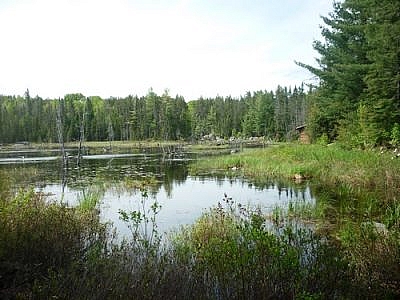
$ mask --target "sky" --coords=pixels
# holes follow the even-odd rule
[[[249,91],[266,90],[275,90],[277,86],[293,86],[310,81],[312,74],[296,65],[294,60],[315,65],[316,52],[312,47],[313,40],[322,40],[320,33],[321,16],[327,16],[332,9],[332,0],[112,0],[0,0],[0,95],[23,95],[28,88],[31,96],[38,95],[43,98],[57,98],[69,93],[81,93],[86,96],[123,97],[130,95],[146,95],[151,87],[158,95],[167,90],[171,96],[182,95],[187,101],[203,97],[228,96],[237,97]]]

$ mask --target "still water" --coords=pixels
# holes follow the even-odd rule
[[[0,169],[6,170],[13,177],[17,178],[16,182],[21,186],[31,185],[36,191],[45,193],[53,201],[62,201],[72,205],[77,205],[84,196],[94,192],[100,196],[100,216],[105,221],[111,221],[121,236],[128,233],[128,228],[119,218],[119,209],[128,212],[142,208],[142,200],[147,208],[156,200],[162,207],[156,218],[160,232],[168,231],[181,225],[191,224],[204,212],[221,202],[226,195],[236,202],[245,205],[258,206],[267,212],[278,206],[285,206],[291,201],[300,201],[315,202],[307,186],[295,186],[289,187],[275,182],[267,181],[255,184],[239,176],[228,177],[211,173],[200,176],[191,176],[188,170],[189,164],[198,159],[208,159],[204,155],[192,153],[182,153],[177,157],[166,156],[156,151],[148,151],[144,153],[108,155],[88,155],[83,157],[78,167],[75,159],[71,158],[67,168],[63,169],[61,161],[56,153],[27,153],[2,153],[0,159]],[[142,192],[132,187],[149,178],[153,179],[152,184],[148,189],[147,197],[143,197]]]

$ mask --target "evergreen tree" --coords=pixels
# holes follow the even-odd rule
[[[297,63],[316,75],[320,80],[320,85],[318,89],[313,95],[309,118],[311,132],[315,137],[326,133],[331,140],[336,138],[339,133],[343,135],[349,134],[358,136],[361,131],[364,140],[359,142],[357,146],[374,145],[389,142],[391,129],[399,119],[400,113],[400,76],[399,71],[400,67],[400,2],[396,0],[347,0],[334,3],[334,10],[329,16],[323,18],[325,25],[322,31],[325,42],[315,41],[314,48],[319,54],[318,67]]]
[[[386,0],[371,0],[367,2],[367,7],[370,18],[366,30],[367,41],[370,46],[367,53],[367,57],[371,61],[371,65],[365,78],[367,89],[366,93],[368,106],[370,110],[371,120],[375,128],[375,136],[378,141],[385,141],[390,140],[390,134],[393,128],[400,120],[400,1]]]

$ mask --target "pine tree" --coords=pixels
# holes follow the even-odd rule
[[[344,133],[347,128],[337,129],[347,126],[355,135],[366,128],[363,124],[368,124],[368,144],[374,144],[387,142],[389,138],[391,129],[400,116],[400,2],[396,0],[347,0],[334,3],[334,10],[329,16],[322,18],[326,26],[321,29],[325,42],[318,41],[314,42],[314,48],[319,54],[318,67],[297,63],[301,66],[309,70],[320,79],[320,86],[313,96],[313,101],[308,121],[312,126],[315,135],[327,134],[332,139],[336,138],[339,131]]]
[[[378,140],[388,140],[393,127],[396,123],[400,122],[400,1],[388,0],[370,0],[368,6],[370,18],[369,25],[366,29],[366,34],[370,48],[367,54],[371,62],[371,66],[365,78],[367,89],[368,104],[371,112],[371,120],[374,124],[376,128],[376,135]]]

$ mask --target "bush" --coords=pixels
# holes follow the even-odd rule
[[[395,147],[400,146],[400,125],[397,123],[395,123],[392,129],[391,134],[391,144]]]
[[[324,146],[328,145],[329,141],[329,139],[326,133],[324,133],[317,139],[316,144],[322,145],[326,145]]]
[[[265,217],[259,210],[249,210],[229,202],[226,207],[220,205],[201,217],[196,223],[179,234],[175,247],[179,253],[190,253],[193,269],[192,273],[203,282],[208,293],[203,297],[209,299],[237,299],[300,298],[305,295],[318,297],[345,296],[348,292],[349,274],[347,273],[346,262],[341,257],[337,248],[326,240],[320,238],[311,231],[298,224],[280,224],[277,228],[267,223]]]
[[[353,281],[359,288],[359,296],[362,297],[376,299],[396,299],[400,294],[400,237],[398,232],[386,230],[380,223],[372,222],[364,222],[358,225],[346,222],[339,234],[343,247],[343,254],[348,257],[349,265],[354,271]]]
[[[66,272],[77,265],[85,259],[90,259],[90,253],[105,240],[106,229],[104,225],[100,223],[98,217],[90,212],[83,214],[78,213],[75,209],[70,208],[63,204],[53,203],[46,203],[44,195],[28,191],[20,191],[14,199],[1,199],[0,206],[0,264],[1,276],[0,295],[4,298],[12,298],[18,295],[22,297],[31,297],[31,288],[35,283],[47,279],[52,273]]]

